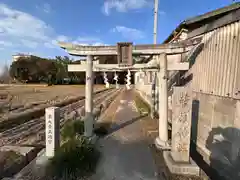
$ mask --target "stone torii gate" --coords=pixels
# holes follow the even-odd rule
[[[181,62],[181,56],[173,56],[177,54],[182,54],[187,52],[192,49],[193,46],[199,43],[199,40],[195,39],[194,41],[186,41],[179,43],[174,44],[152,45],[135,45],[134,47],[132,43],[118,43],[117,46],[84,46],[71,44],[69,43],[59,42],[59,46],[67,51],[70,55],[81,56],[87,56],[86,64],[72,65],[68,65],[68,71],[86,71],[85,109],[87,122],[86,120],[85,125],[85,134],[87,137],[91,137],[93,132],[93,125],[94,121],[92,112],[93,110],[93,71],[124,71],[128,70],[133,71],[137,71],[141,70],[146,71],[158,71],[159,87],[159,135],[156,139],[155,143],[158,148],[165,149],[169,149],[170,147],[168,143],[168,88],[167,84],[168,76],[168,71],[189,70],[189,62]],[[93,64],[93,56],[101,56],[104,55],[118,55],[118,64]],[[156,57],[147,63],[143,64],[134,64],[133,60],[132,55],[153,55]],[[173,59],[173,63],[169,63],[167,59]]]

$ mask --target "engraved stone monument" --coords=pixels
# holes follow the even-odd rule
[[[192,98],[191,89],[188,89],[184,87],[174,87],[172,105],[173,103],[173,109],[172,130],[172,141],[171,154],[174,161],[179,162],[189,162],[190,158],[189,156],[190,146],[191,123],[192,105]]]
[[[46,139],[46,156],[49,157],[53,157],[54,155],[55,150],[60,146],[60,109],[57,107],[50,107],[45,109],[45,117],[46,129],[45,133]]]
[[[172,132],[171,151],[164,151],[163,153],[164,159],[171,173],[178,174],[182,174],[200,176],[200,169],[198,165],[191,159],[190,154],[190,144],[191,130],[192,108],[192,92],[191,88],[187,87],[174,87],[173,91],[172,100]]]

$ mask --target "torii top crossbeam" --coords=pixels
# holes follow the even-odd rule
[[[183,53],[189,50],[201,41],[201,38],[195,38],[197,39],[193,39],[179,42],[179,43],[170,44],[166,44],[152,45],[154,44],[146,45],[133,45],[132,48],[132,54],[137,55],[151,55],[164,53],[169,54],[176,54]],[[80,56],[95,55],[93,56],[108,55],[117,55],[118,53],[118,47],[116,46],[86,46],[71,44],[72,43],[59,42],[58,45],[62,48],[66,50],[67,50],[70,55]]]

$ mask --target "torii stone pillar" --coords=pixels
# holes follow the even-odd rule
[[[170,147],[168,143],[168,88],[167,84],[168,76],[167,57],[165,53],[158,56],[158,57],[160,61],[160,72],[158,73],[159,83],[159,136],[156,138],[155,143],[156,147],[160,149],[170,149]]]
[[[155,118],[156,110],[155,111],[156,103],[156,98],[157,100],[156,95],[156,91],[157,87],[156,89],[157,82],[157,78],[156,80],[157,76],[157,74],[158,73],[154,72],[154,76],[152,73],[151,75],[153,79],[151,83],[152,83],[151,86],[151,99],[152,97],[151,106],[151,118]]]
[[[86,78],[85,95],[85,116],[86,118],[84,123],[85,129],[84,135],[87,137],[91,137],[93,133],[93,127],[94,121],[93,114],[92,110],[93,112],[93,57],[92,55],[88,55],[87,57],[86,64]]]

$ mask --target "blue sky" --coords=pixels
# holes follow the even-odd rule
[[[57,55],[67,55],[65,51],[59,48],[56,44],[57,41],[65,41],[83,44],[114,44],[120,41],[131,41],[135,43],[153,43],[153,0],[71,0],[65,1],[61,0],[0,0],[0,67],[6,64],[11,64],[11,55],[18,53],[29,53],[44,57],[53,57]],[[175,28],[180,22],[187,18],[194,16],[231,4],[232,0],[159,0],[159,15],[158,42],[161,43]]]

